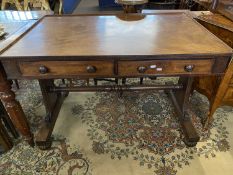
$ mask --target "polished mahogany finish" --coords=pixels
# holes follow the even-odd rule
[[[231,20],[225,17],[220,14],[209,14],[203,13],[202,15],[198,15],[195,19],[210,31],[217,36],[227,44],[231,47],[233,48],[233,20]]]
[[[50,137],[58,115],[62,102],[68,91],[81,91],[85,90],[90,91],[110,91],[114,90],[122,93],[123,90],[142,90],[165,89],[171,97],[176,109],[177,113],[185,138],[185,143],[189,146],[195,145],[199,139],[199,137],[193,126],[188,114],[187,108],[188,104],[194,76],[219,75],[224,74],[232,54],[231,49],[220,40],[209,32],[198,23],[183,12],[174,13],[162,12],[154,15],[133,14],[109,15],[53,16],[48,16],[41,20],[34,27],[11,46],[0,56],[7,78],[35,79],[39,79],[42,92],[47,113],[46,119],[36,137],[36,143],[40,145],[44,149],[50,146]],[[117,84],[112,86],[90,87],[86,86],[78,87],[67,86],[65,83],[62,87],[56,87],[54,83],[54,78],[80,78],[84,79],[95,78],[122,78],[123,85]],[[125,83],[125,79],[129,77],[177,76],[181,77],[178,85],[156,86],[147,87],[143,86],[128,87]],[[10,90],[10,86],[2,86],[2,93],[9,94]],[[2,85],[7,84],[6,78],[2,78]],[[22,119],[23,121],[25,116],[19,115]]]
[[[194,89],[203,94],[209,99],[210,103],[208,115],[205,121],[204,121],[206,128],[210,124],[211,124],[213,120],[213,116],[218,107],[222,106],[223,105],[228,105],[233,106],[233,90],[232,86],[233,80],[233,65],[232,60],[228,67],[225,74],[222,76],[217,76],[199,77],[195,78],[194,85]],[[233,48],[233,18],[229,19],[223,16],[227,13],[223,13],[223,15],[219,14],[215,14],[207,12],[203,12],[199,14],[198,12],[191,12],[195,14],[195,19],[199,22],[211,32],[214,34],[227,44],[232,48]],[[231,15],[232,17],[233,12],[232,10]]]
[[[186,54],[191,54],[197,57],[200,56],[217,54],[218,55],[228,55],[231,50],[222,42],[218,38],[211,34],[199,24],[184,14],[166,14],[146,15],[140,20],[133,21],[131,20],[143,14],[130,14],[119,17],[117,16],[64,16],[46,17],[19,41],[15,43],[12,47],[3,53],[1,57],[2,60],[25,59],[29,58],[35,60],[48,59],[55,60],[59,57],[65,57],[66,60],[70,58],[83,59],[87,57],[95,56],[95,59],[111,58],[114,56],[127,56],[119,58],[126,59],[130,56],[136,56],[142,58],[146,56],[153,56],[151,60],[160,55],[163,59],[167,59],[165,55],[180,55],[180,58]]]
[[[35,77],[42,78],[50,76],[61,78],[65,76],[78,76],[76,75],[85,76],[101,76],[106,77],[115,75],[114,74],[113,69],[114,71],[114,65],[112,61],[42,61],[32,62],[26,61],[24,62],[19,62],[19,65],[18,65],[23,77]]]
[[[119,61],[118,66],[118,71],[119,75],[124,76],[128,76],[139,75],[137,76],[144,75],[172,75],[170,74],[177,75],[189,73],[193,75],[207,74],[211,74],[212,72],[212,68],[214,64],[214,60],[212,59],[208,59],[204,60],[164,60],[144,61]]]

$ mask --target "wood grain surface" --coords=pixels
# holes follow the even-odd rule
[[[220,40],[195,21],[187,16],[183,13],[173,14],[160,14],[150,15],[144,15],[142,19],[141,14],[137,14],[118,16],[111,15],[99,16],[92,15],[88,16],[56,16],[46,17],[21,39],[10,48],[2,54],[1,59],[13,57],[21,58],[34,57],[67,56],[104,56],[135,55],[139,56],[156,55],[178,55],[191,54],[195,55],[228,54],[232,52],[232,50]]]
[[[109,61],[41,61],[39,62],[23,62],[19,63],[19,66],[23,76],[34,76],[38,77],[53,76],[57,75],[64,76],[76,75],[89,76],[109,76],[113,75],[114,66],[113,62]],[[47,72],[43,74],[39,72],[40,67],[45,67],[46,70],[47,68]],[[95,72],[88,72],[88,67],[92,67],[96,70],[92,70]]]
[[[208,59],[210,60],[179,60],[169,61],[171,60],[163,61],[158,61],[160,60],[152,61],[120,61],[118,65],[118,67],[119,75],[123,76],[142,75],[157,75],[161,74],[165,75],[168,74],[172,74],[176,75],[188,73],[185,69],[186,66],[193,66],[193,70],[189,73],[194,75],[197,74],[211,74],[214,61],[215,60]],[[145,72],[141,73],[140,73],[138,69],[140,67],[145,67]]]

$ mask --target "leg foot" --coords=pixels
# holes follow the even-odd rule
[[[43,150],[47,150],[51,148],[53,139],[50,137],[51,138],[47,138],[49,139],[43,142],[36,142],[36,146],[40,149]]]
[[[191,147],[196,146],[197,142],[201,139],[200,138],[193,125],[190,119],[185,119],[184,121],[180,121],[183,133],[184,133],[184,140],[183,140],[186,145],[186,146]]]
[[[190,141],[186,139],[188,138],[184,138],[183,141],[187,147],[195,147],[197,144],[198,143],[194,141]]]

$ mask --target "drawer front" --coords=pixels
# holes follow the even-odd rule
[[[37,76],[41,77],[48,76],[76,76],[74,75],[81,76],[87,76],[91,77],[98,76],[109,76],[113,75],[114,66],[113,62],[109,61],[40,61],[38,62],[20,62],[19,65],[20,70],[22,74],[22,76],[28,77]]]
[[[183,74],[207,74],[211,73],[214,60],[210,59],[206,60],[171,60],[173,61],[165,60],[144,61],[120,61],[118,65],[118,71],[120,76],[128,76],[147,75],[167,75],[165,74],[173,75],[178,74],[176,75]]]

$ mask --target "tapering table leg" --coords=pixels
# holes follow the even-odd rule
[[[0,64],[0,98],[12,122],[17,129],[27,142],[32,146],[34,145],[33,136],[33,135],[30,130],[27,120],[20,104],[15,98],[15,94],[14,93],[11,89],[11,81],[7,80],[4,70]]]

